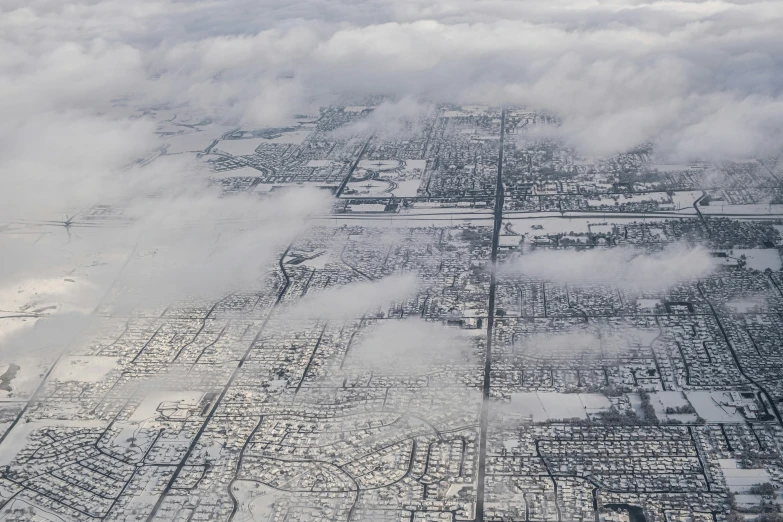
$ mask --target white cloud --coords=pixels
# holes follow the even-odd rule
[[[408,139],[424,131],[424,123],[423,118],[433,113],[435,108],[433,104],[420,101],[411,97],[405,97],[396,101],[386,101],[375,107],[367,117],[349,125],[337,129],[334,133],[337,137],[350,138],[359,135],[372,135],[381,140]]]
[[[34,360],[40,357],[47,357],[56,356],[68,349],[70,344],[81,334],[96,324],[96,317],[79,313],[66,313],[40,319],[34,322],[31,327],[18,329],[7,335],[0,336],[0,361],[7,364],[15,364],[21,359]]]
[[[44,115],[35,115],[11,129],[0,126],[0,219],[62,219],[64,213],[77,211],[86,206],[139,195],[128,190],[141,180],[132,178],[144,175],[148,181],[151,177],[137,169],[125,170],[130,164],[149,153],[156,146],[152,132],[154,128],[148,121],[134,121],[98,116],[85,117],[77,113],[68,111]],[[155,189],[148,187],[144,191],[151,191]]]
[[[681,244],[669,245],[658,253],[635,248],[595,248],[587,250],[577,251],[563,249],[537,249],[517,257],[498,268],[504,277],[511,277],[516,274],[562,283],[574,284],[585,283],[601,283],[625,289],[633,289],[653,291],[666,289],[679,283],[692,281],[707,275],[715,269],[716,264],[708,252],[700,247],[690,248]]]
[[[133,3],[105,0],[97,2],[74,2],[64,6],[45,1],[8,3],[3,7],[0,70],[0,101],[9,129],[33,115],[76,109],[90,116],[104,111],[113,99],[126,96],[140,104],[187,103],[218,117],[257,124],[270,124],[306,105],[309,95],[348,91],[383,93],[451,101],[523,104],[544,108],[563,116],[565,133],[586,151],[612,153],[651,139],[659,140],[661,151],[678,156],[729,157],[777,152],[783,131],[780,127],[783,42],[779,29],[783,19],[780,3],[761,0],[698,2],[564,0],[549,2],[498,0],[483,2],[428,0],[350,2],[313,0],[285,5],[231,0],[218,3],[203,0],[184,3],[162,0]]]
[[[293,188],[276,193],[274,197],[261,199],[251,194],[220,198],[208,191],[198,191],[160,200],[145,200],[131,210],[139,217],[134,227],[140,234],[133,261],[124,275],[129,280],[124,282],[132,288],[143,304],[165,304],[183,297],[215,298],[240,289],[258,288],[260,279],[287,245],[309,226],[311,216],[328,212],[332,196],[326,191],[310,188]]]
[[[122,184],[129,189],[121,207],[125,221],[118,224],[99,223],[94,227],[82,227],[79,220],[67,231],[64,226],[46,225],[40,227],[45,239],[34,242],[35,234],[0,237],[0,246],[16,252],[15,256],[4,256],[0,264],[0,302],[17,294],[20,285],[30,289],[30,297],[42,293],[38,288],[48,287],[47,280],[68,278],[79,283],[65,286],[52,300],[69,304],[79,309],[95,307],[112,284],[119,294],[112,294],[112,299],[120,308],[169,304],[188,298],[218,298],[240,289],[260,288],[260,281],[278,254],[311,224],[311,217],[328,213],[332,199],[330,192],[312,188],[293,188],[276,192],[273,197],[260,197],[251,193],[222,198],[219,191],[196,183],[194,188],[183,187],[174,193],[168,182],[179,178],[173,176],[159,186],[168,190],[151,197],[145,193],[157,186]],[[90,194],[93,199],[107,192]]]
[[[516,353],[535,358],[549,358],[555,360],[563,358],[578,359],[613,358],[629,355],[632,351],[637,350],[644,352],[650,350],[650,342],[661,333],[657,328],[646,329],[632,328],[626,326],[586,325],[561,331],[551,332],[538,332],[517,336],[515,349]]]
[[[306,212],[291,220],[294,226],[277,229],[247,226],[225,258],[206,247],[212,236],[166,234],[178,227],[148,228],[163,213],[217,219],[231,206],[188,189],[200,175],[189,158],[159,158],[145,168],[133,163],[162,145],[155,122],[145,117],[128,119],[137,107],[189,108],[224,125],[264,126],[286,122],[293,112],[310,112],[313,97],[333,98],[336,92],[389,93],[399,100],[381,105],[352,131],[390,138],[416,127],[432,106],[417,100],[529,105],[561,115],[564,124],[557,132],[586,152],[611,153],[653,138],[662,152],[676,157],[714,159],[778,153],[783,137],[783,49],[781,3],[762,0],[695,2],[560,0],[549,2],[494,0],[478,3],[466,0],[336,1],[313,0],[284,4],[243,0],[177,2],[172,0],[52,2],[48,0],[10,1],[0,8],[0,220],[57,219],[95,203],[120,204],[138,218],[136,226],[111,238],[112,250],[131,249],[140,230],[156,232],[159,245],[148,248],[164,266],[182,267],[182,253],[202,259],[168,277],[149,275],[186,293],[227,289],[249,279],[271,250],[301,229]],[[652,260],[644,269],[674,280],[674,276]],[[180,275],[207,282],[202,288],[178,282]],[[151,192],[161,194],[157,211],[147,198]],[[609,262],[623,263],[625,254],[614,253]],[[212,270],[219,260],[232,274]],[[93,252],[107,240],[103,237],[86,249]],[[577,255],[588,265],[590,253]],[[57,262],[58,256],[38,255]]]
[[[356,340],[346,361],[346,368],[368,369],[377,374],[391,374],[400,373],[420,375],[450,364],[463,364],[471,359],[472,344],[470,339],[462,330],[415,318],[402,320],[391,319],[381,321],[367,328],[362,337]]]
[[[396,303],[402,302],[416,295],[419,287],[416,274],[406,274],[389,276],[373,281],[362,281],[307,294],[294,305],[289,311],[292,316],[325,319],[343,319],[358,318],[375,311],[385,312],[387,308]]]

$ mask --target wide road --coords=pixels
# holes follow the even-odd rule
[[[477,522],[484,522],[484,506],[486,454],[491,376],[492,341],[495,309],[496,279],[496,265],[500,231],[502,224],[504,196],[502,177],[504,140],[505,108],[501,113],[501,127],[497,175],[493,233],[491,255],[491,278],[489,294],[486,349],[484,369],[483,390],[483,398],[480,419],[480,432],[476,516]]]

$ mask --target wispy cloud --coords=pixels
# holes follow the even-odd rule
[[[7,364],[18,363],[19,359],[34,360],[41,358],[45,361],[47,357],[54,358],[67,350],[69,346],[77,337],[95,324],[97,320],[95,316],[73,312],[39,319],[30,327],[18,329],[7,335],[0,336],[0,362]]]
[[[621,356],[628,356],[633,350],[648,351],[651,341],[660,334],[658,328],[650,329],[633,328],[626,326],[589,325],[551,332],[536,332],[517,336],[514,351],[517,354],[538,359],[543,358],[560,359],[564,358],[575,359],[595,359],[606,358],[611,359]]]
[[[321,319],[343,319],[358,318],[377,311],[386,312],[389,307],[396,303],[402,302],[416,295],[419,288],[418,278],[414,273],[388,276],[374,281],[362,281],[307,294],[288,310],[291,316]]]
[[[465,331],[438,323],[415,318],[401,320],[395,319],[381,321],[369,327],[355,343],[346,362],[346,368],[357,368],[370,370],[377,374],[387,374],[396,373],[420,375],[451,364],[463,364],[472,358],[472,341]]]
[[[138,238],[129,263],[119,283],[132,289],[132,294],[121,295],[119,299],[138,305],[163,305],[186,297],[215,298],[241,289],[258,288],[261,278],[281,251],[310,225],[311,216],[328,212],[332,196],[327,192],[313,188],[294,188],[276,193],[275,197],[261,199],[251,194],[225,198],[203,191],[157,200],[145,200],[132,210],[139,215],[134,227]]]
[[[649,290],[664,290],[679,283],[693,281],[712,272],[717,266],[714,260],[706,250],[700,247],[689,247],[677,243],[657,252],[636,248],[597,248],[579,251],[567,249],[537,249],[519,256],[499,267],[500,274],[512,278],[514,274],[561,283],[577,284],[582,283],[600,283],[626,289]]]
[[[388,100],[373,108],[368,116],[344,127],[339,128],[334,132],[335,136],[346,138],[362,135],[372,135],[381,140],[410,139],[424,130],[424,117],[434,113],[435,108],[432,103],[424,102],[410,96],[406,96],[399,100]]]

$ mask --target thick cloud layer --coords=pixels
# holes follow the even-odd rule
[[[211,121],[218,134],[240,125],[246,128],[287,123],[294,113],[308,113],[346,93],[392,95],[397,101],[386,104],[350,132],[391,138],[415,128],[436,102],[523,105],[552,112],[563,121],[557,132],[586,153],[614,153],[653,139],[658,151],[673,158],[720,159],[779,154],[783,137],[783,7],[778,1],[752,0],[680,1],[632,0],[487,0],[323,1],[177,0],[79,0],[70,2],[8,0],[0,8],[0,224],[64,219],[99,202],[125,209],[126,227],[91,233],[74,228],[56,238],[17,249],[4,239],[3,249],[24,254],[2,264],[1,285],[36,279],[47,280],[90,266],[122,264],[130,255],[154,260],[148,270],[140,262],[136,287],[155,300],[229,291],[258,276],[262,265],[307,224],[308,215],[325,211],[329,201],[313,193],[293,195],[279,203],[224,200],[204,190],[195,156],[163,157],[158,123],[139,109],[190,111]],[[631,267],[655,277],[658,286],[697,276],[709,269],[702,251],[654,256],[594,251],[560,261],[557,253],[525,255],[526,273],[557,280],[586,276],[610,266]],[[416,285],[396,283],[379,303],[375,286],[335,295],[350,317],[409,295]],[[112,281],[108,270],[79,287],[94,301]],[[315,315],[334,313],[328,297],[310,304]],[[209,228],[189,226],[195,222],[240,222],[240,226]],[[645,284],[635,276],[623,276],[622,284]],[[232,246],[216,249],[216,240]]]
[[[783,89],[783,8],[778,1],[730,0],[707,2],[620,0],[560,0],[552,2],[497,0],[485,2],[429,0],[346,2],[250,2],[242,0],[175,2],[168,0],[136,2],[105,1],[57,3],[42,1],[5,3],[0,18],[3,52],[0,61],[0,104],[5,120],[0,131],[4,145],[23,121],[40,130],[45,120],[63,118],[59,128],[96,126],[117,124],[117,133],[137,131],[113,120],[109,108],[120,99],[140,104],[184,103],[223,118],[251,125],[273,124],[310,105],[311,95],[331,96],[336,92],[371,92],[467,102],[524,104],[552,111],[563,117],[565,134],[587,151],[612,153],[654,138],[663,151],[683,157],[731,157],[778,153],[782,134]],[[144,140],[118,140],[119,150],[109,149],[119,158]],[[56,143],[43,131],[40,143]]]

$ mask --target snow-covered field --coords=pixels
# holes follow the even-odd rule
[[[783,213],[783,205],[779,204],[744,204],[732,205],[719,201],[713,201],[709,205],[703,206],[699,206],[699,209],[702,214],[723,214],[752,215],[779,214]]]
[[[252,155],[257,147],[268,140],[261,138],[252,138],[248,139],[238,139],[222,140],[218,142],[216,149],[225,152],[234,156],[239,156]]]
[[[556,216],[551,213],[537,213],[539,217],[536,217],[535,213],[528,213],[517,217],[504,217],[504,222],[510,222],[514,232],[526,235],[549,235],[562,234],[570,232],[579,233],[598,233],[610,231],[613,225],[621,226],[641,220],[637,218],[606,217],[586,218],[572,217],[574,218]],[[543,228],[533,228],[539,226]]]
[[[525,392],[512,394],[510,403],[505,410],[512,415],[530,419],[534,422],[574,418],[586,419],[588,415],[610,408],[610,403],[606,396],[599,394],[570,394],[554,392]]]
[[[709,422],[745,422],[744,416],[737,412],[736,407],[721,405],[729,400],[728,394],[724,392],[702,391],[686,391],[686,395],[699,416]]]
[[[688,401],[681,391],[660,391],[650,394],[650,403],[653,407],[659,420],[676,420],[684,423],[696,421],[696,414],[666,414],[666,407],[674,408],[688,406]]]
[[[775,248],[761,248],[759,249],[734,249],[734,256],[738,257],[742,255],[746,255],[746,265],[747,267],[762,271],[769,268],[775,272],[783,268],[783,263],[777,249]]]
[[[669,196],[664,192],[654,192],[652,193],[646,193],[623,195],[608,195],[600,196],[595,199],[587,199],[587,204],[592,207],[603,206],[614,206],[615,202],[620,205],[625,204],[650,202],[667,203],[671,202]]]
[[[311,133],[311,129],[307,129],[303,130],[298,130],[290,132],[284,132],[281,136],[269,139],[263,140],[268,143],[279,144],[292,144],[297,145],[302,143]]]
[[[746,493],[751,486],[767,482],[771,479],[770,474],[764,469],[741,469],[737,460],[733,459],[718,459],[727,484],[732,492],[739,493]]]
[[[64,381],[93,382],[100,382],[106,374],[110,372],[120,358],[116,357],[92,356],[68,356],[62,358],[57,364],[51,375],[51,380]]]
[[[426,160],[364,160],[359,162],[357,171],[353,174],[353,178],[363,178],[373,171],[378,176],[374,179],[362,181],[353,181],[347,184],[346,196],[371,197],[376,196],[393,197],[416,197],[426,165]]]

